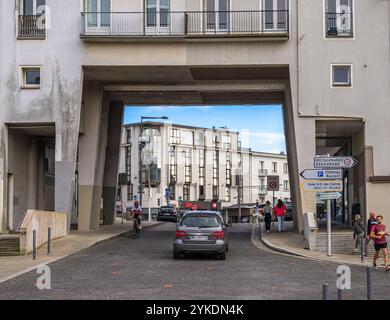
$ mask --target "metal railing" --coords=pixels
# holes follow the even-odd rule
[[[81,22],[81,36],[179,36],[183,37],[192,36],[233,35],[249,35],[278,34],[287,35],[289,32],[289,10],[265,10],[263,11],[200,11],[178,12],[164,11],[158,12],[154,11],[140,12],[87,12],[81,13],[82,17]]]
[[[18,27],[18,37],[21,38],[45,38],[46,33],[45,30],[44,26],[44,22],[39,20],[41,16],[37,15],[19,15],[18,22],[19,20]]]
[[[326,37],[346,36],[353,37],[353,12],[344,13],[326,13]]]
[[[258,175],[261,176],[267,176],[268,174],[268,170],[266,169],[259,169],[259,171]]]

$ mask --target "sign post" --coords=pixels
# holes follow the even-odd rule
[[[331,204],[331,200],[329,198],[327,201],[327,256],[331,257],[332,255],[332,248],[331,241],[332,237],[331,230],[331,207],[330,209]]]
[[[279,176],[275,175],[276,176],[268,176],[267,179],[267,190],[273,192],[273,208],[275,205],[275,191],[279,191]]]
[[[319,169],[307,169],[300,173],[300,176],[306,180],[341,180],[343,177],[343,173],[341,169],[331,170],[327,169],[323,170]]]

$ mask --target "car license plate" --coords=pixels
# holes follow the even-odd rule
[[[190,239],[193,240],[199,240],[197,241],[201,240],[200,241],[204,240],[208,240],[208,237],[206,236],[194,235],[196,236],[191,236]]]
[[[164,213],[165,216],[169,216],[171,214],[167,213]]]

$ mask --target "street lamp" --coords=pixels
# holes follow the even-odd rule
[[[141,116],[140,130],[139,145],[139,198],[140,206],[142,206],[142,199],[143,187],[142,182],[143,184],[142,177],[142,159],[141,155],[142,153],[142,149],[144,145],[144,141],[142,141],[143,129],[143,120],[149,119],[147,120],[156,119],[166,120],[170,119],[166,116],[155,117],[151,116]],[[148,189],[149,187],[148,194],[149,198],[148,201],[148,221],[151,222],[151,217],[150,196],[150,168],[148,168]]]

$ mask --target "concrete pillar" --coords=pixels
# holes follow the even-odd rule
[[[103,192],[103,205],[104,225],[110,225],[115,223],[115,209],[116,197],[118,182],[118,172],[121,142],[123,111],[123,102],[111,102],[110,107],[108,123],[107,145],[106,152],[104,173]]]
[[[8,174],[6,164],[6,145],[8,131],[6,126],[1,122],[0,133],[0,233],[5,233],[7,230],[8,221],[7,220],[7,190]]]
[[[100,85],[94,82],[85,82],[83,92],[82,118],[85,119],[83,126],[83,134],[79,140],[79,155],[78,159],[79,183],[79,197],[78,210],[79,214],[78,221],[78,229],[82,231],[97,230],[99,226],[102,188],[101,177],[103,171],[101,167],[99,171],[99,163],[100,156],[103,156],[104,162],[104,151],[102,155],[101,138],[101,134],[104,110],[103,95]]]
[[[303,232],[304,225],[303,214],[307,212],[316,212],[316,200],[314,192],[306,192],[300,188],[301,180],[299,173],[305,169],[313,168],[313,158],[316,154],[315,119],[311,117],[299,117],[298,110],[294,109],[292,94],[290,89],[285,91],[284,122],[288,158],[289,172],[291,187],[291,197],[295,204],[296,216],[294,220],[294,227],[298,228],[298,232]]]

